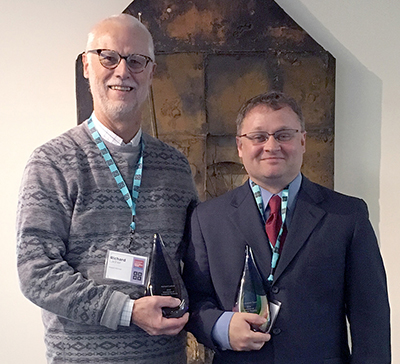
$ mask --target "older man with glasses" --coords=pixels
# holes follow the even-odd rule
[[[194,210],[191,221],[191,241],[185,260],[184,276],[189,293],[191,305],[191,317],[187,326],[201,342],[215,351],[214,364],[390,364],[390,320],[385,271],[374,232],[368,218],[367,206],[363,200],[337,193],[312,182],[300,173],[306,145],[305,123],[300,109],[293,99],[280,92],[272,92],[255,96],[243,105],[237,117],[237,149],[249,177],[245,184],[217,198],[201,204]],[[266,295],[270,301],[270,310],[263,308]],[[254,266],[259,268],[260,276],[254,273]],[[348,336],[347,321],[349,325],[350,341]],[[244,270],[245,258],[248,268]]]
[[[167,251],[178,268],[183,247],[187,239],[186,228],[188,215],[197,203],[197,196],[187,159],[175,149],[141,131],[141,108],[147,97],[156,66],[152,38],[147,29],[134,17],[123,14],[105,19],[95,26],[89,34],[86,51],[83,56],[84,74],[89,81],[94,107],[93,113],[87,121],[36,149],[27,164],[20,191],[17,222],[18,266],[21,288],[26,297],[42,308],[48,363],[126,363],[145,364],[186,363],[186,334],[181,331],[188,319],[188,312],[179,318],[165,318],[161,308],[178,306],[181,300],[168,296],[144,296],[144,283],[154,233],[161,234]]]

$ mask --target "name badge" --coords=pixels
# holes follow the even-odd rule
[[[132,254],[108,250],[105,265],[105,272],[104,277],[108,279],[116,280],[120,281],[127,282],[137,285],[144,285],[147,271],[148,258],[143,256],[134,255]]]

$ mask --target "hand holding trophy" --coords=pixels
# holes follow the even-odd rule
[[[272,302],[268,302],[267,293],[263,284],[263,280],[259,272],[255,262],[252,250],[249,246],[246,246],[245,263],[240,283],[235,306],[233,310],[239,312],[255,313],[266,319],[266,322],[260,326],[252,326],[253,331],[269,332],[279,310],[280,303],[276,301]],[[271,307],[273,311],[271,315]]]
[[[179,306],[173,308],[167,307],[162,307],[163,316],[167,318],[175,318],[182,317],[188,309],[189,301],[187,291],[185,287],[178,268],[176,266],[166,250],[165,246],[159,233],[154,234],[152,252],[150,257],[145,294],[147,295],[170,296],[178,298],[182,301]]]

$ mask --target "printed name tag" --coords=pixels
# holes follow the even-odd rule
[[[107,254],[105,265],[105,271],[104,278],[127,282],[138,285],[144,285],[146,273],[148,258],[143,256],[139,256],[131,254],[114,251],[109,250]]]

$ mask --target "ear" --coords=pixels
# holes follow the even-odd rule
[[[154,74],[157,67],[157,64],[155,63],[154,62],[150,73],[150,79],[152,82]]]
[[[239,157],[242,158],[242,143],[241,138],[237,137],[236,138],[236,143]]]
[[[303,148],[303,153],[305,153],[306,149],[306,134],[308,133],[304,132],[302,133],[301,144]]]
[[[87,80],[89,77],[89,70],[88,72],[89,65],[88,60],[87,53],[83,53],[82,56],[83,71],[83,75]]]

